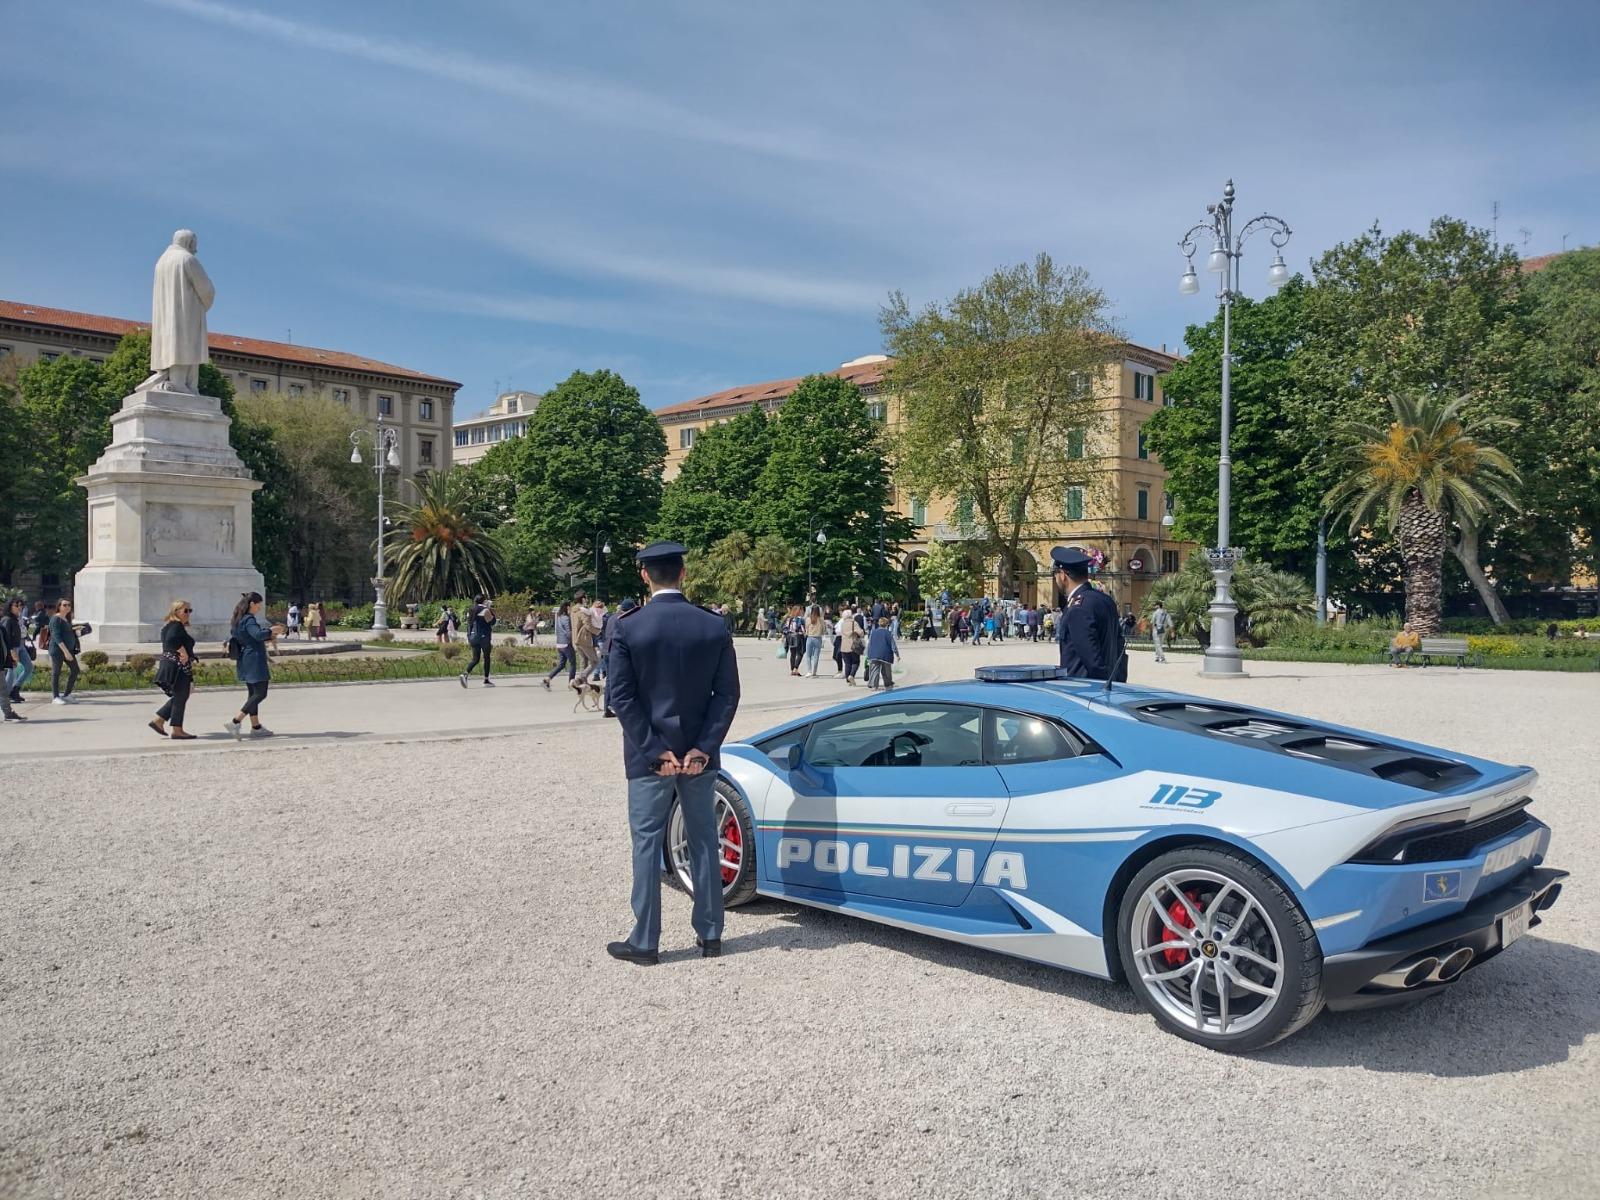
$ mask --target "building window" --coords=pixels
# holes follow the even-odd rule
[[[434,461],[433,450],[434,442],[431,437],[420,438],[418,444],[418,460],[420,466],[432,466]]]
[[[1132,374],[1134,378],[1134,395],[1136,399],[1152,402],[1155,400],[1155,375],[1136,371]]]
[[[488,438],[491,443],[495,443],[501,441],[504,436],[504,427],[498,424],[490,427]]]
[[[958,528],[965,530],[971,529],[975,523],[975,508],[973,499],[969,497],[962,497],[957,502],[955,515]]]
[[[377,399],[378,411],[380,415],[388,416],[392,416],[394,409],[394,397],[391,395],[382,395],[380,394]]]
[[[1150,507],[1149,503],[1150,495],[1149,487],[1141,486],[1137,489],[1136,502],[1136,515],[1138,520],[1148,520]]]
[[[1064,510],[1065,519],[1072,521],[1078,521],[1084,519],[1084,488],[1080,486],[1070,486],[1066,492]]]
[[[1015,524],[1020,524],[1025,520],[1026,512],[1026,498],[1021,495],[1014,495],[1010,500],[1008,508],[1010,521]]]
[[[886,403],[881,400],[867,401],[866,408],[869,419],[880,422],[884,421],[886,416]]]
[[[927,523],[927,506],[925,500],[913,498],[911,502],[910,518],[913,525],[918,528],[925,527]]]
[[[6,345],[0,345],[0,360],[3,360],[8,357],[13,353],[13,347]]]
[[[102,364],[106,361],[104,358],[96,356],[89,356],[88,361],[98,364]]]
[[[1149,454],[1146,437],[1145,433],[1141,430],[1138,434],[1137,443],[1137,455],[1139,459],[1149,459]]]
[[[1080,459],[1084,457],[1084,434],[1082,429],[1069,430],[1068,438],[1067,455],[1069,459]]]
[[[432,420],[434,415],[434,402],[430,400],[420,400],[418,408],[418,415],[420,420]]]
[[[52,362],[58,359],[61,355],[57,352],[49,351],[43,351],[40,355],[40,359],[45,362]]]
[[[518,412],[519,400],[514,397],[508,397],[505,402],[505,412],[508,414],[513,414]]]
[[[301,397],[304,393],[304,387],[300,384],[289,384],[289,395],[292,397]]]
[[[693,427],[683,427],[679,433],[679,445],[680,449],[690,449],[694,446],[695,437],[697,430]]]
[[[471,434],[471,440],[473,444],[483,444],[486,440],[486,432],[483,426],[472,427]]]
[[[348,407],[350,400],[350,394],[348,389],[333,389],[333,399],[337,402]]]
[[[469,431],[466,429],[458,429],[454,431],[454,444],[458,447],[463,447],[468,445],[469,437]]]
[[[269,381],[265,379],[255,378],[250,381],[250,389],[252,393],[259,394],[267,392]]]
[[[1161,554],[1161,573],[1174,573],[1180,569],[1179,556],[1179,551],[1172,549],[1162,549]]]

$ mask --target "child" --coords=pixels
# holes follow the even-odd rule
[[[880,617],[875,628],[869,634],[867,642],[868,686],[872,688],[880,687],[887,691],[894,686],[892,665],[899,657],[897,645],[890,628],[888,617]]]

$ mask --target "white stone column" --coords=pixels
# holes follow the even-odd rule
[[[171,391],[159,386],[125,397],[121,410],[111,418],[112,443],[78,483],[88,492],[88,562],[74,582],[75,615],[94,626],[88,642],[106,644],[158,642],[164,616],[175,599],[184,598],[195,606],[190,628],[197,641],[225,640],[230,616],[243,591],[263,591],[263,581],[252,560],[252,495],[259,487],[228,441],[230,423],[214,397]]]

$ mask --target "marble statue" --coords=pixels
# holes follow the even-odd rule
[[[140,391],[158,387],[171,391],[198,394],[198,367],[209,360],[206,315],[214,300],[215,289],[197,257],[197,237],[191,230],[179,229],[156,264],[153,289],[151,341],[151,376],[140,385]]]

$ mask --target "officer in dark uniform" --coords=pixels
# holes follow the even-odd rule
[[[1089,583],[1090,558],[1079,549],[1057,547],[1052,550],[1053,579],[1058,590],[1066,598],[1057,616],[1056,627],[1060,666],[1074,677],[1125,682],[1127,677],[1124,643],[1115,601]]]
[[[632,908],[637,919],[629,939],[606,946],[613,957],[641,964],[657,963],[660,926],[660,881],[666,825],[674,798],[682,806],[693,880],[692,924],[704,958],[720,955],[723,915],[720,842],[714,814],[719,751],[737,710],[740,690],[731,633],[721,617],[688,602],[682,593],[685,547],[673,542],[656,542],[636,554],[652,594],[648,604],[615,618],[606,695],[622,726],[633,852]]]

